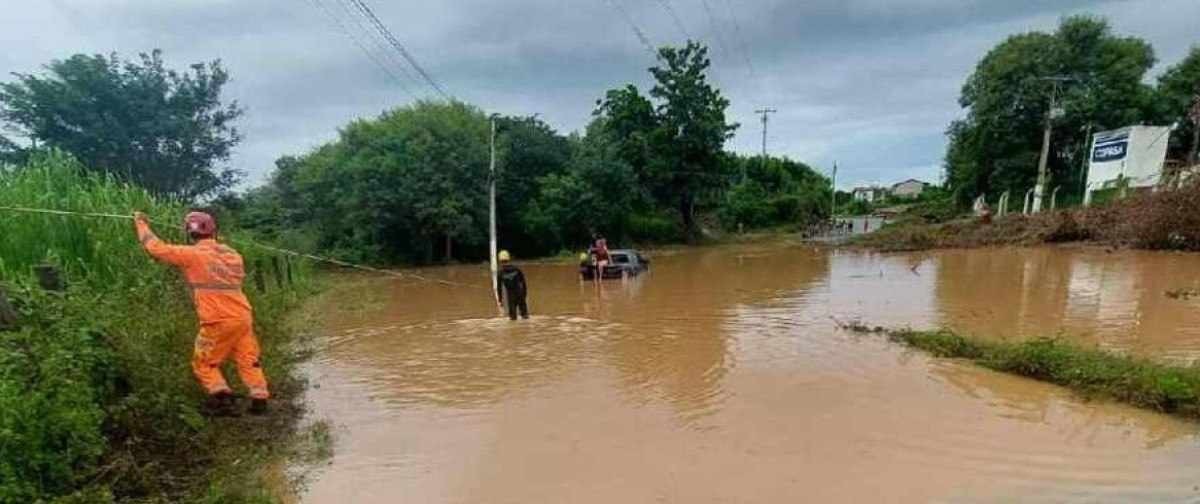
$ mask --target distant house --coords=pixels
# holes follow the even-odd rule
[[[928,183],[914,179],[909,179],[892,185],[890,192],[892,196],[898,199],[913,199],[918,197],[929,185]]]
[[[868,203],[872,203],[883,200],[887,196],[887,191],[885,188],[873,186],[865,186],[852,189],[852,196],[854,201],[863,201]]]

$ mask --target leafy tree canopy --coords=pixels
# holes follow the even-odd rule
[[[156,50],[133,61],[123,61],[116,55],[75,55],[67,59],[52,61],[41,75],[15,74],[15,81],[0,84],[0,119],[15,133],[44,146],[59,148],[74,155],[89,169],[107,172],[141,185],[158,194],[190,199],[216,193],[234,185],[241,173],[222,165],[241,138],[233,122],[244,113],[236,102],[222,103],[221,90],[230,78],[218,61],[194,64],[182,72],[166,68],[160,51]],[[13,141],[0,138],[0,152],[16,157],[22,149]]]

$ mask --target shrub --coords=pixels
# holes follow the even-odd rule
[[[627,223],[627,231],[630,239],[637,243],[664,243],[680,241],[684,239],[681,227],[676,219],[668,214],[660,212],[638,212],[629,216]]]
[[[197,410],[203,395],[192,379],[188,358],[196,330],[191,300],[175,272],[150,260],[136,242],[130,220],[6,213],[0,219],[0,277],[20,311],[20,330],[0,333],[0,502],[34,502],[61,499],[71,502],[100,502],[134,497],[171,502],[185,501],[204,492],[225,445],[215,439],[262,434],[252,426],[210,423]],[[28,165],[0,172],[0,206],[44,208],[125,215],[137,208],[164,222],[178,222],[186,208],[180,203],[155,199],[144,191],[96,174],[87,174],[68,156],[52,152],[34,156]],[[248,281],[247,292],[253,302],[266,370],[279,397],[286,397],[293,358],[287,349],[289,334],[279,325],[288,308],[300,298],[296,289],[279,289],[269,256],[257,247],[238,247],[246,260],[250,276],[263,275],[271,292],[260,292]],[[69,286],[67,292],[49,294],[25,286],[35,284],[29,267],[45,262],[61,268]],[[160,225],[157,230],[166,238],[179,238],[178,226]],[[293,263],[292,277],[302,286],[307,270]],[[288,424],[262,426],[282,432]]]
[[[763,227],[771,223],[774,212],[765,189],[759,184],[754,181],[733,186],[727,193],[725,198],[717,212],[721,225],[728,229],[737,229],[739,225],[749,228]]]

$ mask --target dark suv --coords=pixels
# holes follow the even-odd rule
[[[604,279],[616,279],[624,276],[632,277],[648,270],[650,261],[635,250],[623,249],[619,250],[610,250],[609,254],[610,258],[609,264],[605,267],[603,275]],[[586,280],[594,279],[596,266],[590,263],[580,266],[580,274]]]

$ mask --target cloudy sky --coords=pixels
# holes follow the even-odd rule
[[[779,110],[769,121],[768,149],[828,170],[836,160],[840,188],[862,183],[890,183],[910,177],[938,180],[947,123],[962,113],[956,103],[959,87],[977,60],[993,45],[1011,33],[1052,29],[1064,14],[1091,13],[1107,16],[1118,32],[1145,38],[1154,45],[1162,68],[1181,59],[1191,45],[1200,43],[1200,0],[365,0],[396,38],[448,93],[492,112],[540,115],[565,133],[583,127],[603,90],[633,82],[645,88],[652,59],[630,22],[654,44],[678,43],[690,37],[710,43],[714,62],[713,79],[731,100],[731,117],[742,125],[730,146],[745,153],[759,150],[761,126],[753,110],[766,106]],[[435,93],[393,54],[385,54],[361,17],[350,17],[349,0],[48,0],[9,3],[0,21],[0,79],[14,72],[36,72],[43,63],[78,52],[132,54],[160,47],[171,66],[220,58],[233,76],[227,92],[248,110],[240,125],[245,137],[231,163],[249,174],[247,185],[261,182],[279,155],[301,153],[333,138],[341,124]],[[357,43],[372,49],[387,72],[366,55]]]

